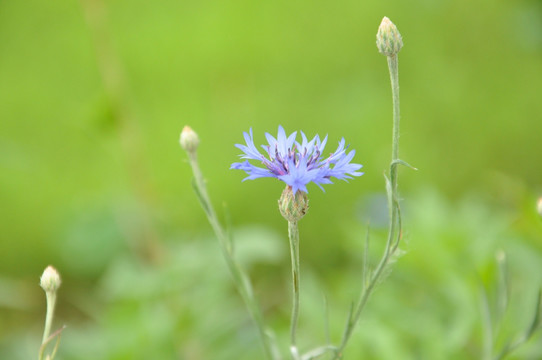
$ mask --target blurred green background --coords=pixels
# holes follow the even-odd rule
[[[215,206],[231,221],[240,258],[248,268],[267,319],[286,350],[290,303],[289,265],[286,226],[275,205],[284,185],[272,178],[240,183],[245,174],[228,169],[238,158],[242,132],[252,128],[258,145],[281,124],[290,132],[301,129],[309,136],[329,134],[328,151],[344,136],[356,153],[355,161],[364,165],[365,176],[326,187],[325,193],[310,185],[311,210],[300,224],[302,275],[301,347],[307,349],[325,342],[323,294],[328,298],[332,339],[338,343],[349,304],[358,292],[364,235],[369,221],[373,230],[371,257],[375,262],[382,247],[385,219],[383,174],[389,165],[391,132],[391,96],[386,61],[375,48],[375,35],[382,16],[387,16],[399,27],[405,45],[399,56],[402,115],[401,157],[420,171],[401,170],[400,186],[405,214],[406,255],[398,261],[390,278],[375,293],[346,354],[349,359],[478,359],[484,342],[480,311],[481,284],[492,290],[495,282],[495,252],[502,248],[508,255],[511,283],[511,309],[498,339],[499,345],[526,326],[534,305],[534,295],[542,283],[542,223],[534,208],[542,190],[542,4],[539,0],[453,1],[250,1],[246,0],[198,1],[2,1],[0,7],[0,359],[27,359],[37,355],[45,309],[43,291],[37,286],[42,270],[51,263],[59,269],[63,279],[56,323],[69,325],[63,336],[59,359],[258,359],[263,357],[255,330],[230,280],[217,245],[191,187],[191,172],[177,139],[183,126],[189,124],[201,137],[199,156]],[[542,355],[540,335],[511,358],[539,359]]]

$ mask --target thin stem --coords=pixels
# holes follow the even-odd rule
[[[52,292],[47,291],[49,292],[46,292],[46,300],[47,304],[46,317],[44,331],[42,341],[43,344],[49,337],[52,325],[52,322],[54,317],[54,313],[56,301],[56,291]]]
[[[396,55],[387,56],[392,91],[393,111],[392,159],[390,167],[391,197],[389,200],[391,217],[388,237],[388,241],[386,247],[386,255],[389,255],[391,250],[391,256],[394,253],[401,238],[401,221],[399,204],[398,185],[398,169],[399,151],[400,123],[400,105],[399,86],[398,63],[397,53]],[[389,256],[385,256],[384,267],[389,259]],[[391,247],[393,240],[395,238],[395,244]]]
[[[388,65],[390,76],[392,90],[393,110],[392,163],[390,170],[390,179],[392,192],[391,197],[392,204],[389,238],[394,237],[396,229],[400,222],[398,187],[398,166],[399,154],[400,120],[400,105],[399,86],[398,63],[398,59],[397,55],[387,56]],[[397,239],[399,240],[400,233]]]
[[[270,336],[264,322],[263,315],[256,301],[250,281],[239,263],[235,260],[232,247],[228,237],[221,225],[211,202],[207,192],[203,175],[199,167],[196,152],[187,152],[194,177],[195,186],[200,202],[217,237],[225,260],[237,288],[248,310],[251,317],[255,323],[259,333],[267,359],[280,359],[277,348]]]
[[[288,224],[288,230],[290,247],[292,270],[292,280],[293,302],[291,320],[290,336],[291,346],[290,348],[293,359],[298,359],[299,355],[296,342],[296,335],[299,312],[299,283],[300,279],[299,270],[300,266],[299,259],[299,234],[297,222],[289,221]]]
[[[39,358],[40,360],[43,358],[43,354],[45,350],[45,346],[44,346],[49,339],[50,334],[53,320],[54,316],[54,312],[56,303],[56,291],[46,291],[46,302],[47,306],[45,323],[43,336],[42,341],[42,346],[40,349]]]
[[[387,56],[388,67],[389,71],[392,91],[393,111],[392,147],[392,159],[390,167],[391,199],[388,199],[390,206],[390,220],[388,237],[388,241],[386,247],[386,254],[389,254],[391,243],[395,237],[397,230],[398,234],[396,244],[397,245],[400,239],[401,232],[400,225],[401,223],[399,205],[398,186],[398,166],[399,154],[400,120],[400,103],[399,88],[398,65],[398,60],[397,55]],[[398,246],[394,246],[392,250],[393,253]]]
[[[399,88],[398,65],[398,59],[397,55],[387,56],[387,59],[390,76],[392,90],[393,106],[393,126],[392,149],[392,163],[399,159],[398,153],[399,151],[400,119],[400,105]],[[397,191],[397,166],[392,166],[391,173],[391,177],[392,189],[395,195]]]
[[[226,236],[218,220],[218,218],[209,198],[206,187],[204,178],[198,163],[197,156],[196,152],[188,152],[189,157],[189,161],[192,169],[196,186],[199,192],[200,198],[202,200],[205,212],[206,212],[209,221],[222,246],[222,242],[227,243]]]
[[[390,219],[387,241],[385,247],[382,257],[377,267],[372,274],[368,282],[362,290],[359,298],[348,319],[340,346],[336,350],[334,360],[342,359],[344,350],[361,315],[361,314],[375,287],[380,281],[386,267],[398,248],[398,245],[401,239],[402,227],[401,214],[399,205],[398,186],[398,178],[397,169],[399,158],[398,154],[399,150],[400,109],[399,92],[398,62],[397,55],[392,55],[387,57],[391,83],[393,104],[392,156],[390,167],[390,173],[388,199]]]

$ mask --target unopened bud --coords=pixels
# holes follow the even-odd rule
[[[185,126],[182,131],[180,135],[180,144],[183,149],[188,152],[194,152],[196,151],[199,144],[199,138],[197,134],[188,126]]]
[[[542,216],[542,198],[541,196],[538,200],[537,205],[537,210],[540,216]]]
[[[376,38],[377,38],[376,44],[378,49],[381,54],[388,56],[396,55],[400,51],[403,46],[402,38],[396,26],[391,22],[389,18],[384,17],[379,27]]]
[[[60,276],[57,270],[53,266],[48,266],[44,271],[40,279],[40,285],[45,292],[56,292],[61,285],[61,281]]]
[[[291,186],[286,186],[278,202],[280,211],[282,215],[287,221],[292,222],[296,222],[300,220],[307,213],[308,209],[308,205],[309,201],[306,193],[302,191],[297,191],[294,196]]]

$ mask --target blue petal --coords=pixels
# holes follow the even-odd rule
[[[249,176],[242,180],[244,181],[264,177],[276,177],[270,170],[254,166],[247,161],[241,163],[233,163],[229,169],[236,169],[245,171]]]
[[[245,132],[243,133],[245,141],[247,145],[238,144],[234,145],[246,154],[245,155],[241,155],[241,158],[244,158],[257,160],[261,160],[263,156],[257,149],[254,144],[253,140],[252,127],[250,130],[250,134]]]

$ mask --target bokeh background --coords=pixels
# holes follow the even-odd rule
[[[399,172],[405,219],[405,254],[396,264],[390,277],[375,293],[345,355],[350,359],[480,359],[485,338],[480,303],[484,287],[495,304],[496,251],[507,253],[510,284],[510,305],[497,337],[497,349],[528,326],[542,278],[542,223],[535,204],[542,191],[542,7],[540,0],[290,1],[216,0],[185,1],[94,0],[68,1],[2,0],[0,8],[0,359],[27,359],[37,356],[45,312],[44,295],[38,284],[43,268],[52,263],[63,276],[55,325],[67,324],[58,357],[64,359],[262,359],[263,354],[254,328],[232,284],[215,239],[192,190],[190,168],[177,140],[183,125],[190,125],[200,136],[199,158],[213,202],[235,235],[238,256],[249,271],[266,317],[286,355],[290,304],[289,261],[286,224],[275,207],[283,184],[270,178],[240,183],[245,174],[228,169],[238,158],[242,132],[252,128],[259,144],[281,124],[290,132],[301,129],[309,136],[329,134],[328,152],[344,135],[366,174],[349,182],[310,188],[311,210],[300,224],[302,275],[300,345],[305,350],[325,342],[325,295],[332,341],[339,341],[349,305],[359,291],[364,234],[371,223],[371,261],[376,262],[382,248],[386,209],[383,174],[389,165],[391,133],[391,96],[386,60],[375,48],[375,35],[382,16],[389,16],[402,33],[405,45],[399,56],[402,112],[401,158],[420,169]],[[510,358],[535,360],[542,357],[540,334]]]

